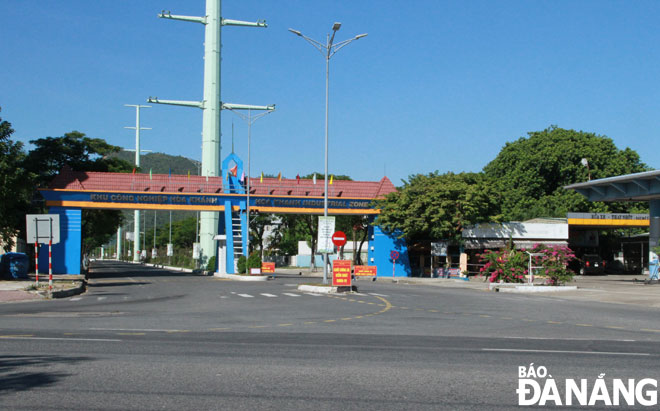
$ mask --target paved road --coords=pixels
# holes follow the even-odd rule
[[[657,309],[566,300],[546,296],[509,295],[465,289],[394,284],[390,281],[359,282],[360,293],[343,296],[323,296],[297,292],[297,284],[311,280],[290,276],[263,283],[243,283],[177,273],[115,262],[98,262],[86,294],[63,300],[5,304],[0,307],[0,403],[7,409],[345,409],[511,409],[517,406],[518,366],[533,364],[546,366],[555,379],[587,378],[592,384],[602,372],[609,378],[660,378],[660,326]]]

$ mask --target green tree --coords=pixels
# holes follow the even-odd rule
[[[131,164],[117,158],[109,157],[110,154],[118,152],[122,148],[108,144],[104,139],[86,137],[84,133],[73,131],[60,137],[48,137],[30,141],[35,147],[28,154],[24,161],[25,169],[36,175],[36,180],[40,186],[46,186],[65,165],[76,171],[121,172],[131,172],[133,167]],[[107,242],[116,231],[122,221],[122,213],[117,210],[101,210],[83,209],[82,216],[83,223],[82,227],[83,249],[84,253]]]
[[[396,192],[389,194],[383,199],[374,202],[381,212],[374,223],[391,232],[400,231],[402,236],[412,243],[429,241],[436,239],[446,239],[460,242],[463,227],[476,223],[497,220],[499,196],[482,175],[477,173],[441,174],[436,172],[426,175],[418,174],[413,176]]]
[[[10,123],[0,118],[0,244],[10,247],[14,245],[13,237],[16,236],[25,223],[25,215],[29,210],[33,187],[33,175],[22,166],[25,156],[22,142],[13,142],[10,138],[14,131]]]
[[[347,235],[347,242],[352,239],[353,245],[353,265],[362,265],[361,252],[364,243],[367,239],[368,235],[369,220],[367,216],[363,215],[343,215],[338,217],[337,215],[335,229],[343,232]],[[345,245],[339,248],[340,259],[343,259]],[[359,247],[357,244],[359,240]]]
[[[567,212],[638,212],[644,210],[645,205],[638,203],[607,203],[589,202],[581,195],[571,190],[564,190],[564,186],[574,183],[587,181],[590,173],[592,179],[602,178],[648,170],[635,151],[628,148],[622,150],[618,149],[610,138],[586,132],[563,129],[554,126],[539,132],[531,132],[527,138],[521,138],[505,145],[495,159],[484,168],[485,174],[493,183],[501,195],[502,219],[520,221],[537,217],[565,217]],[[588,169],[580,162],[584,157],[588,162]]]
[[[196,240],[196,236],[197,232],[196,228],[197,220],[196,216],[191,216],[178,221],[173,221],[172,226],[172,243],[175,248],[185,248],[192,249],[193,244]],[[157,244],[160,246],[166,245],[169,241],[169,223],[166,225],[161,225],[157,230]]]
[[[266,229],[269,226],[273,225],[277,220],[275,215],[259,213],[259,214],[250,217],[250,247],[249,254],[251,254],[257,246],[259,250],[259,255],[263,260],[264,252],[264,245]]]

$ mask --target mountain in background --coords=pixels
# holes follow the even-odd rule
[[[140,160],[141,166],[139,172],[148,174],[150,169],[155,174],[168,174],[171,168],[172,174],[187,175],[189,171],[191,175],[198,175],[198,163],[194,160],[181,156],[175,156],[162,153],[150,153],[142,155]],[[149,248],[153,238],[154,215],[156,215],[157,222],[156,224],[159,229],[168,227],[170,212],[166,211],[159,211],[143,210],[142,215],[142,221],[143,227],[141,231],[146,232],[145,243]],[[172,222],[176,222],[188,218],[194,218],[198,213],[194,211],[171,211]],[[133,224],[134,212],[127,210],[123,212],[124,220],[124,231],[133,231]],[[111,156],[119,158],[128,162],[134,165],[135,159],[135,153],[123,150]]]
[[[168,174],[171,168],[172,174],[187,175],[189,171],[191,175],[198,175],[198,162],[194,160],[181,156],[174,156],[163,153],[150,153],[142,155],[140,160],[141,166],[139,171],[143,173],[148,173],[150,169],[154,174]],[[121,150],[119,153],[113,154],[113,156],[131,163],[135,163],[135,152]]]

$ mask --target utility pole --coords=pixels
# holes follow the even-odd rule
[[[201,108],[203,112],[202,131],[202,176],[220,176],[221,150],[221,110],[225,108],[237,108],[257,110],[268,110],[266,106],[239,105],[221,102],[221,26],[267,27],[265,21],[249,22],[221,18],[221,0],[207,0],[205,17],[173,15],[170,11],[163,10],[157,17],[168,19],[199,23],[205,25],[204,58],[204,86],[203,101],[160,100],[156,97],[149,97],[148,103],[176,105]],[[216,255],[217,250],[213,238],[218,233],[219,213],[205,211],[201,213],[201,230],[200,243],[202,258],[207,259]]]
[[[152,106],[142,105],[138,105],[124,104],[128,107],[136,107],[136,127],[123,127],[126,128],[135,130],[136,145],[135,152],[135,164],[136,168],[140,168],[140,157],[141,153],[140,142],[140,130],[151,130],[151,128],[143,127],[140,126],[140,108],[149,108]],[[133,256],[133,262],[139,262],[140,236],[140,210],[134,210],[134,222],[135,220],[134,231]]]

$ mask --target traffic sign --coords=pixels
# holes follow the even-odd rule
[[[333,273],[332,286],[351,286],[351,260],[333,260]]]
[[[27,242],[30,244],[40,243],[47,244],[56,244],[60,242],[60,214],[26,214],[26,226]]]
[[[391,250],[390,256],[393,260],[397,260],[398,259],[400,255],[399,252],[393,250],[392,252]]]
[[[344,232],[340,231],[336,231],[332,236],[332,241],[335,246],[340,247],[346,244],[347,240],[346,235]]]

